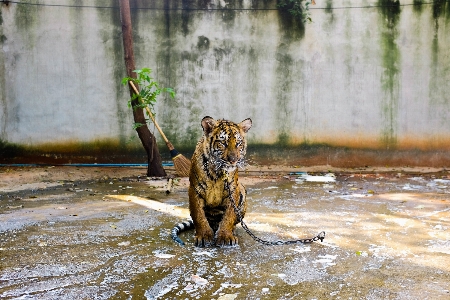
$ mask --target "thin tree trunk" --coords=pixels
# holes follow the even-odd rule
[[[135,123],[140,123],[146,125],[137,128],[136,130],[148,157],[148,163],[147,176],[166,176],[166,172],[162,166],[162,160],[157,147],[155,136],[148,129],[143,109],[135,106],[139,103],[139,99],[132,100],[133,115]],[[127,74],[128,77],[136,78],[136,74],[132,71],[136,70],[134,56],[132,34],[131,16],[130,11],[129,0],[119,0],[120,4],[120,14],[121,20],[125,62]],[[131,97],[134,93],[131,87],[129,85]]]

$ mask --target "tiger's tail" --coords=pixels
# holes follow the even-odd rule
[[[171,233],[171,238],[180,245],[182,246],[186,245],[185,244],[178,236],[179,233],[194,228],[194,224],[192,220],[188,220],[177,224],[172,230]]]

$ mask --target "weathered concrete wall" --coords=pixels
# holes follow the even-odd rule
[[[377,7],[391,1],[318,1],[311,11],[312,23],[303,26],[276,9],[276,1],[204,1],[160,0],[156,1],[132,0],[131,5],[137,8],[132,12],[137,67],[152,67],[156,79],[164,86],[173,87],[177,93],[176,100],[160,98],[156,109],[157,117],[170,140],[179,147],[192,147],[201,133],[199,122],[206,115],[238,121],[250,116],[255,124],[248,137],[253,144],[324,144],[354,148],[385,149],[418,149],[440,151],[450,149],[450,20],[450,1],[437,1],[433,4],[409,5],[420,1],[401,1],[398,9]],[[110,1],[64,1],[65,5],[98,7],[65,7],[57,0],[42,0],[29,2],[55,5],[1,4],[0,99],[0,139],[15,144],[37,146],[47,143],[71,144],[110,141],[122,146],[133,135],[131,114],[127,106],[127,89],[119,84],[125,72],[123,58],[119,12]]]
[[[2,139],[14,143],[30,145],[46,143],[73,143],[109,139],[117,139],[124,140],[131,132],[128,128],[131,121],[126,104],[126,95],[120,85],[120,78],[123,74],[123,56],[121,52],[120,22],[118,10],[10,4],[2,4],[3,34],[2,51],[3,57],[1,77],[5,87],[2,91]],[[80,4],[80,1],[64,1],[68,4]],[[54,1],[56,5],[62,2]],[[52,3],[48,1],[40,3]]]

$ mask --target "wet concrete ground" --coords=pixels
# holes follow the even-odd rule
[[[0,170],[0,298],[9,299],[450,299],[450,174],[445,171],[434,173],[377,170],[333,170],[337,182],[306,182],[298,179],[299,175],[290,175],[288,170],[250,171],[240,177],[248,189],[249,209],[244,221],[260,237],[268,240],[309,238],[324,230],[327,234],[324,241],[306,245],[264,246],[254,242],[238,224],[239,246],[230,248],[194,248],[192,231],[180,235],[187,245],[181,248],[170,239],[169,234],[173,225],[187,217],[187,179],[177,179],[170,194],[165,193],[167,180],[150,180],[143,176],[145,169],[84,170],[63,168],[41,169],[4,169]],[[325,174],[308,172],[316,176]]]

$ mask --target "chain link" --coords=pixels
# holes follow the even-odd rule
[[[284,241],[279,240],[277,241],[270,241],[264,240],[256,236],[247,226],[244,222],[240,210],[237,206],[232,196],[231,189],[228,180],[228,173],[224,170],[224,177],[225,185],[229,194],[230,201],[232,205],[238,219],[242,227],[250,237],[251,237],[256,241],[264,245],[287,245],[300,243],[307,244],[320,240],[322,243],[326,235],[324,231],[320,232],[319,234],[312,238],[301,239]]]

